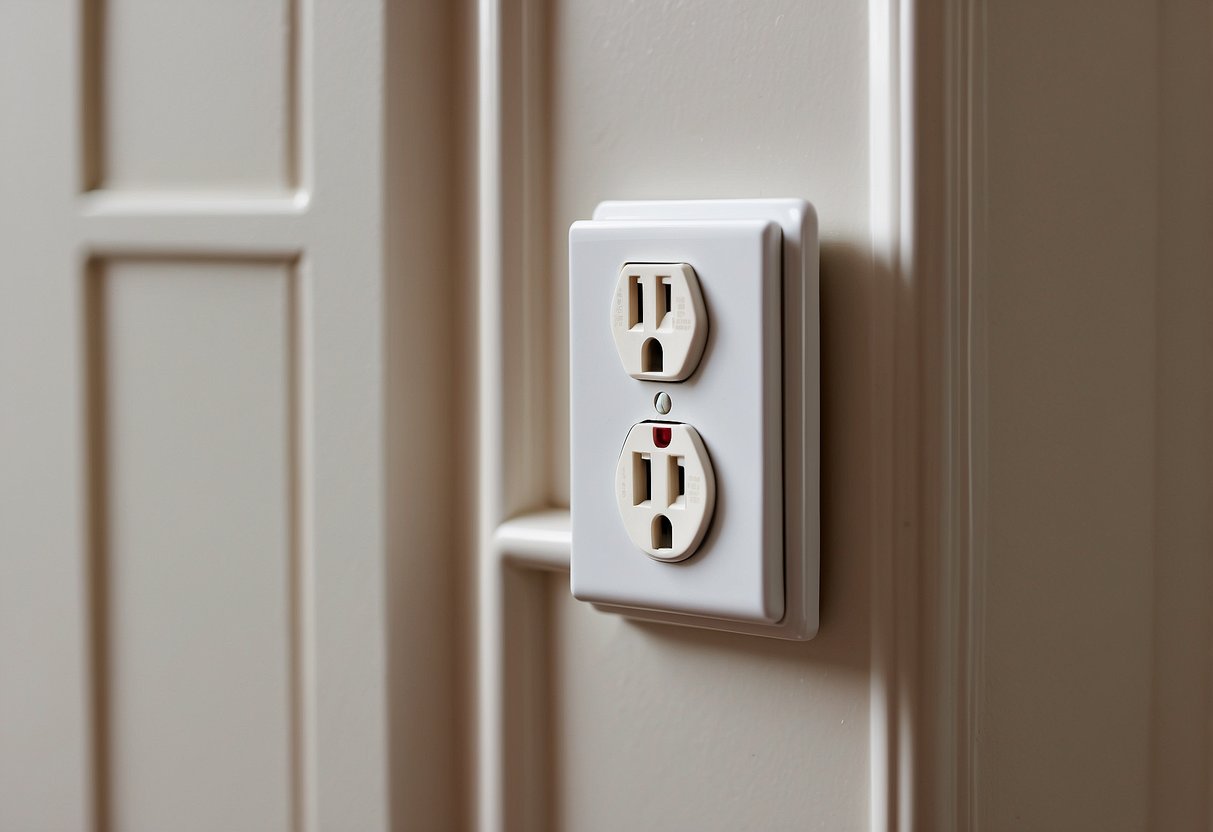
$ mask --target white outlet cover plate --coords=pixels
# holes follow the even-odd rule
[[[819,541],[819,374],[818,247],[816,215],[810,203],[797,199],[605,202],[597,207],[592,221],[575,222],[570,231],[570,296],[572,591],[576,597],[634,618],[797,640],[812,638],[818,627]],[[707,447],[718,483],[715,518],[695,555],[678,563],[655,562],[632,544],[615,509],[614,474],[623,441],[632,425],[645,420],[681,422],[695,426]],[[699,276],[709,319],[708,342],[698,370],[684,382],[639,381],[622,372],[609,325],[611,301],[621,265],[627,262],[686,262]],[[668,416],[656,413],[653,399],[665,391],[674,403]]]

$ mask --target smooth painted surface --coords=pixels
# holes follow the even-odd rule
[[[455,282],[431,279],[451,263],[445,239],[451,119],[446,110],[449,10],[432,4],[351,5],[338,0],[168,3],[133,0],[0,3],[0,250],[0,785],[0,828],[16,830],[239,829],[300,831],[458,825],[456,653],[431,647],[455,631],[453,578],[458,559],[441,512],[452,483],[454,394],[416,395],[442,367],[427,356],[454,354],[454,337],[434,309],[450,309]],[[291,172],[290,132],[297,123],[298,177]]]
[[[550,295],[550,494],[558,504],[568,500],[567,277],[564,229],[604,199],[800,196],[813,200],[821,220],[823,353],[823,474],[822,625],[815,641],[801,645],[632,623],[574,602],[558,580],[551,589],[555,701],[556,829],[865,829],[868,817],[868,529],[865,511],[869,453],[867,299],[872,288],[867,209],[868,30],[866,5],[843,2],[602,4],[588,0],[555,0],[549,9],[548,154],[549,209],[546,225]]]
[[[577,473],[573,486],[571,591],[578,597],[592,602],[767,624],[778,622],[784,614],[783,516],[773,508],[783,503],[781,349],[778,342],[780,233],[774,221],[746,218],[729,221],[672,222],[659,228],[620,221],[579,222],[569,233],[573,325],[587,330],[575,343],[572,359],[573,464]],[[621,369],[609,322],[617,264],[630,260],[693,262],[713,310],[711,348],[694,377],[678,385],[636,380]],[[685,504],[672,509],[665,456],[653,444],[653,427],[639,422],[652,417],[652,396],[664,388],[679,396],[670,450],[688,460]],[[648,497],[633,499],[632,454],[647,448],[652,469]],[[671,547],[689,549],[677,555],[658,551],[652,529],[658,513],[674,522]],[[683,561],[675,567],[656,558]]]
[[[811,643],[793,643],[656,624],[633,623],[612,615],[591,612],[569,596],[563,573],[548,583],[554,687],[553,828],[594,832],[627,829],[766,830],[866,829],[867,791],[866,696],[839,697],[840,690],[865,688],[864,668],[821,668]]]
[[[988,26],[988,248],[987,304],[988,474],[984,637],[977,647],[984,667],[976,751],[977,816],[982,830],[1071,829],[1123,830],[1205,828],[1209,823],[1210,531],[1210,271],[1209,3],[1137,0],[1122,3],[990,4]]]
[[[608,199],[803,197],[815,203],[821,223],[823,278],[839,282],[860,266],[855,257],[867,252],[867,8],[862,4],[834,1],[810,4],[780,0],[741,5],[727,2],[614,5],[577,0],[552,0],[549,20],[550,162],[546,175],[550,179],[549,266],[552,283],[551,312],[552,399],[551,488],[554,502],[568,504],[567,346],[567,257],[565,231],[573,220],[589,218],[597,202]]]
[[[1162,4],[1159,20],[1159,97],[1159,171],[1158,281],[1156,292],[1155,542],[1153,631],[1150,827],[1158,830],[1213,823],[1213,738],[1208,731],[1193,730],[1193,725],[1209,725],[1213,717],[1213,321],[1213,131],[1213,43],[1206,34],[1213,28],[1213,4],[1200,0],[1175,0]]]
[[[86,540],[83,370],[81,366],[81,268],[63,224],[78,183],[73,164],[76,101],[68,97],[77,60],[73,7],[66,3],[8,3],[0,6],[0,98],[7,112],[0,120],[0,243],[6,258],[0,272],[0,517],[0,829],[85,829],[93,816],[90,792],[87,641],[88,615],[83,602],[90,591],[84,569]]]
[[[83,0],[89,24],[84,36],[92,40],[83,72],[84,91],[94,116],[87,152],[94,155],[90,186],[125,189],[175,189],[212,191],[225,188],[280,189],[291,185],[295,174],[295,65],[298,33],[293,0],[211,0],[207,2],[159,2],[155,0]]]
[[[464,505],[456,488],[462,465],[469,457],[460,427],[460,385],[449,372],[470,349],[463,337],[470,320],[458,293],[463,286],[457,275],[466,267],[450,237],[457,227],[455,107],[450,105],[459,54],[455,46],[454,3],[393,2],[385,4],[384,104],[385,108],[383,180],[385,186],[384,293],[380,301],[385,343],[384,509],[387,556],[383,579],[388,608],[387,622],[389,828],[451,830],[467,828],[472,812],[462,779],[467,727],[462,714],[460,639],[470,611],[457,583],[472,533],[468,525],[451,521],[450,507]]]
[[[292,315],[290,266],[279,263],[149,261],[107,262],[90,278],[101,281],[93,324],[99,327],[99,418],[103,425],[104,489],[93,496],[104,501],[105,517],[93,545],[103,583],[104,675],[110,819],[118,830],[242,830],[268,832],[291,829],[294,700],[292,659],[297,638],[295,592],[298,563],[293,497]]]

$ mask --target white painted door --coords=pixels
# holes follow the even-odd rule
[[[387,435],[386,421],[425,432],[445,408],[419,346],[445,353],[448,335],[436,330],[448,284],[428,280],[444,221],[447,120],[440,96],[449,27],[439,9],[309,0],[195,2],[15,0],[0,5],[0,769],[0,828],[9,832],[384,829],[404,812],[432,828],[453,822],[450,678],[454,660],[421,640],[449,610],[449,553],[433,532],[448,451],[440,426],[416,451]],[[402,783],[389,796],[389,767]]]

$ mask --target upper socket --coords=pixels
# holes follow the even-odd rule
[[[706,308],[694,269],[686,263],[627,263],[620,271],[612,306],[611,325],[615,343],[625,371],[635,379],[674,382],[687,379],[698,366],[706,343],[708,323]]]

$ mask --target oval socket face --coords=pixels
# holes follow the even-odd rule
[[[675,423],[641,422],[630,429],[618,461],[615,488],[620,516],[633,543],[654,559],[669,562],[681,561],[691,556],[701,543],[711,521],[715,502],[715,482],[713,469],[704,444],[697,431],[688,425]]]
[[[682,381],[689,377],[698,366],[706,343],[708,322],[705,304],[694,269],[686,263],[628,263],[621,269],[612,305],[611,326],[617,349],[626,372],[637,380]]]

